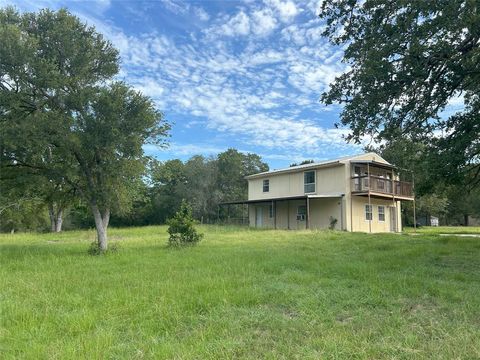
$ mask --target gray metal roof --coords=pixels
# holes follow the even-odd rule
[[[281,173],[295,172],[300,171],[324,167],[337,166],[342,165],[347,162],[353,160],[358,157],[367,155],[371,154],[373,155],[380,156],[372,152],[368,153],[364,153],[351,156],[347,156],[334,159],[328,160],[312,163],[301,165],[294,166],[286,168],[272,170],[270,171],[254,174],[245,177],[245,179],[249,179],[273,175]],[[370,161],[368,160],[358,160],[361,161]],[[385,166],[388,164],[382,164]]]

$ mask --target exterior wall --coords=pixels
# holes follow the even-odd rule
[[[351,161],[371,160],[388,164],[384,159],[372,152],[342,161],[337,165],[314,169],[316,173],[316,190],[310,195],[333,195],[344,194],[343,198],[316,198],[310,199],[310,228],[328,228],[331,216],[337,219],[336,229],[355,231],[370,232],[370,226],[369,221],[365,220],[365,204],[368,204],[368,197],[351,195],[352,185],[353,168]],[[248,179],[248,200],[266,200],[266,203],[249,205],[250,226],[256,226],[255,207],[263,207],[262,226],[273,228],[275,224],[274,220],[269,218],[269,199],[300,196],[304,196],[304,172],[312,170],[303,168],[295,172],[266,174],[258,178]],[[300,221],[296,220],[297,206],[305,204],[305,200],[276,201],[276,229],[306,229],[306,221]],[[373,206],[373,218],[371,222],[371,232],[390,232],[390,207],[394,206],[392,199],[380,199],[371,197],[371,202]],[[396,231],[402,231],[401,218],[401,202],[396,200]],[[385,205],[385,222],[378,221],[378,205]],[[263,193],[263,183],[265,179],[269,179],[269,192]],[[375,174],[375,168],[371,166],[371,173]],[[398,178],[396,174],[393,178]]]
[[[274,228],[274,219],[269,217],[269,209],[270,203],[261,203],[253,205],[249,205],[249,225],[253,227],[270,228]],[[260,217],[261,219],[261,225],[257,225],[257,213],[261,213]]]
[[[399,201],[394,203],[390,200],[384,199],[371,198],[371,202],[373,209],[373,215],[371,223],[371,233],[384,232],[391,232],[391,211],[396,211],[396,232],[402,232],[401,219],[401,202]],[[370,232],[370,225],[368,220],[366,220],[365,211],[365,207],[368,203],[368,197],[358,196],[352,196],[351,210],[353,214],[351,218],[351,222],[348,227],[350,231]],[[379,221],[378,216],[378,208],[379,204],[385,206],[385,221]]]
[[[337,219],[335,229],[340,230],[342,229],[342,204],[343,198],[324,198],[320,199],[310,199],[310,229],[328,229],[330,225],[330,217]]]
[[[302,196],[305,194],[304,189],[304,170],[296,172],[279,174],[272,174],[272,175],[248,180],[248,199],[253,200],[279,198],[284,197]],[[313,194],[344,193],[345,187],[347,180],[345,176],[345,166],[342,164],[336,166],[316,169],[316,190]],[[263,192],[263,180],[269,179],[269,192]]]
[[[337,218],[337,223],[335,229],[341,230],[342,224],[342,211],[341,198],[322,198],[320,199],[310,199],[310,229],[327,229],[330,224],[330,217]],[[277,201],[276,206],[276,229],[282,229],[301,230],[306,229],[306,220],[297,220],[297,208],[306,204],[304,200],[289,200],[287,201]],[[250,226],[257,227],[256,216],[259,208],[262,208],[262,228],[274,228],[275,222],[273,218],[269,218],[269,203],[261,203],[249,205],[249,214]]]

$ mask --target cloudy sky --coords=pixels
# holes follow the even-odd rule
[[[330,45],[321,37],[322,23],[317,17],[318,0],[299,2],[288,0],[244,1],[213,1],[185,2],[170,0],[149,2],[104,0],[95,2],[53,1],[0,1],[0,5],[12,4],[22,11],[29,11],[47,7],[55,9],[65,7],[108,37],[120,51],[122,62],[121,78],[154,99],[173,126],[170,149],[164,150],[148,147],[146,151],[160,159],[179,158],[185,159],[195,154],[212,155],[233,146],[241,151],[258,153],[275,169],[303,159],[322,160],[361,152],[361,147],[346,143],[342,136],[347,131],[333,128],[340,111],[338,106],[325,106],[319,102],[319,97],[333,79],[344,70],[345,65],[341,63],[342,50]]]

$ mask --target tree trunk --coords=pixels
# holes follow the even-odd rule
[[[59,206],[57,204],[57,208],[55,211],[55,203],[51,203],[48,207],[50,221],[51,223],[51,232],[62,232],[63,216],[63,209]]]
[[[58,209],[56,216],[55,225],[55,232],[57,232],[57,233],[62,231],[63,217],[63,209]]]
[[[56,232],[55,216],[54,207],[53,209],[53,204],[49,204],[48,206],[49,216],[51,224],[51,232]]]
[[[102,215],[98,207],[95,203],[91,203],[91,208],[94,216],[97,233],[98,243],[101,252],[105,252],[107,249],[107,231],[109,220],[110,214],[110,210],[106,208]]]

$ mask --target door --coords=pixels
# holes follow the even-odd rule
[[[261,207],[256,207],[256,227],[262,227],[263,215],[263,208]]]
[[[393,232],[397,232],[397,214],[396,207],[391,206],[390,208],[389,206],[390,212],[390,231]]]

